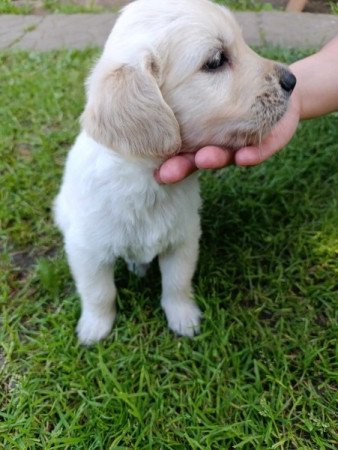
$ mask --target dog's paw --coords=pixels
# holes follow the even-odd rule
[[[202,316],[201,312],[193,300],[187,299],[188,300],[178,301],[179,300],[166,301],[162,303],[167,319],[169,328],[177,334],[179,335],[191,337],[199,333],[200,329],[200,321]]]
[[[99,316],[89,313],[82,313],[79,321],[77,327],[77,333],[80,343],[87,346],[95,343],[106,337],[110,332],[115,319],[115,311],[105,316]]]

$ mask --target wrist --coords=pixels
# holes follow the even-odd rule
[[[298,60],[289,67],[297,79],[297,84],[295,90],[295,100],[299,106],[300,119],[309,119],[318,117],[329,113],[338,110],[338,80],[337,76],[338,68],[338,60],[336,56],[338,52],[338,37],[331,41],[318,52],[303,59]]]
[[[297,82],[294,90],[290,98],[290,102],[289,109],[293,109],[292,110],[298,118],[300,120],[301,120],[306,118],[306,114],[304,112],[303,95],[301,83],[299,74],[297,70],[296,63],[290,66],[290,69],[297,79]]]
[[[291,107],[296,117],[300,120],[304,119],[304,115],[302,97],[301,87],[296,87],[293,92],[290,99],[291,105]]]

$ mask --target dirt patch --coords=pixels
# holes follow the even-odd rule
[[[21,272],[25,272],[29,270],[31,266],[35,263],[36,257],[36,256],[32,254],[32,251],[18,251],[10,254],[11,260],[14,266]]]
[[[10,258],[10,262],[12,266],[11,270],[13,277],[17,280],[21,280],[25,279],[28,274],[39,258],[52,258],[57,254],[58,247],[53,246],[40,249],[37,251],[32,248],[28,248],[23,250],[17,251],[13,251],[9,253]]]

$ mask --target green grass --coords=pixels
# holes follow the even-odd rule
[[[66,14],[81,13],[98,13],[108,11],[117,12],[119,8],[113,5],[101,5],[97,0],[85,1],[80,5],[78,1],[70,0],[42,0],[41,2],[37,2],[34,0],[24,0],[18,4],[15,0],[0,0],[0,14],[34,14],[36,11],[48,13],[62,13]],[[257,0],[211,0],[220,4],[228,6],[230,9],[240,11],[260,11],[277,9],[269,2],[265,2]],[[327,0],[326,2],[330,7],[332,14],[338,14],[338,2]]]
[[[68,14],[85,12],[90,13],[97,13],[109,10],[113,12],[116,12],[118,8],[113,5],[110,7],[106,5],[104,6],[94,0],[90,2],[83,2],[82,5],[72,0],[65,1],[55,0],[44,0],[38,5],[32,0],[27,0],[19,5],[18,6],[14,0],[0,0],[0,13],[15,14],[28,14],[33,13],[35,9],[43,10],[48,13],[64,13]],[[243,11],[247,10],[254,11],[269,10],[273,9],[272,4],[253,0],[213,0],[216,2],[227,6],[234,10],[238,10]]]
[[[273,10],[274,8],[271,3],[267,2],[263,2],[255,0],[212,0],[216,3],[226,6],[232,10],[237,11],[256,11]]]
[[[0,0],[0,13],[5,14],[33,14],[42,11],[46,13],[62,13],[66,14],[81,13],[100,13],[109,10],[112,12],[116,12],[117,8],[113,6],[111,7],[105,7],[101,6],[94,0],[90,2],[83,2],[82,5],[71,0],[67,1],[53,0],[44,0],[40,2],[36,2],[35,0],[28,0],[24,1],[19,4],[12,0]]]
[[[60,2],[59,0],[44,0],[44,6],[45,10],[49,13],[62,13],[66,14],[79,13],[98,13],[103,12],[108,10],[111,12],[115,12],[119,9],[113,6],[109,7],[104,7],[93,0],[90,2],[85,2],[81,5],[78,3],[72,1],[72,0]]]
[[[15,1],[9,0],[0,0],[0,14],[29,14],[31,13],[33,8],[32,7],[28,2],[23,4],[17,5]]]
[[[248,11],[257,11],[255,12],[278,9],[283,10],[283,8],[276,6],[269,2],[265,2],[257,0],[212,0],[217,3],[222,4],[228,6],[231,10]],[[325,2],[330,9],[332,14],[338,14],[338,2],[334,1],[326,0]]]
[[[333,14],[338,14],[338,1],[329,1],[329,3],[331,10]]]
[[[167,329],[164,316],[159,306],[160,282],[159,272],[155,264],[145,280],[138,280],[120,264],[116,274],[119,293],[117,322],[109,338],[92,348],[78,346],[74,331],[80,308],[62,248],[61,237],[52,225],[50,206],[59,186],[65,156],[78,131],[78,117],[83,106],[83,79],[98,52],[90,50],[85,52],[25,53],[1,53],[0,123],[1,127],[0,247],[2,251],[0,277],[0,447],[8,449],[178,449],[337,449],[337,280],[338,114],[302,124],[288,148],[259,167],[243,169],[231,167],[221,171],[204,173],[201,180],[204,205],[202,213],[203,231],[199,264],[195,279],[196,298],[204,313],[202,333],[192,340],[174,337]],[[265,55],[288,61],[299,57],[298,52],[264,51]]]

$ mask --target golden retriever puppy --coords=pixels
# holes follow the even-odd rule
[[[116,291],[113,276],[113,266],[118,257],[124,258],[131,269],[142,275],[151,261],[158,255],[162,278],[162,305],[170,328],[177,334],[191,336],[199,331],[201,313],[193,299],[191,282],[197,262],[200,232],[199,210],[201,202],[196,174],[175,185],[159,185],[154,178],[154,170],[166,159],[181,150],[191,151],[210,144],[236,149],[243,145],[257,143],[285,113],[290,95],[295,85],[295,77],[283,66],[259,56],[244,43],[239,27],[229,11],[206,0],[138,0],[127,6],[122,12],[107,41],[102,54],[87,80],[87,102],[81,119],[82,130],[68,156],[61,190],[55,201],[55,219],[64,236],[66,253],[82,303],[82,312],[77,329],[80,342],[89,344],[104,338],[110,331],[116,315],[115,303]]]

